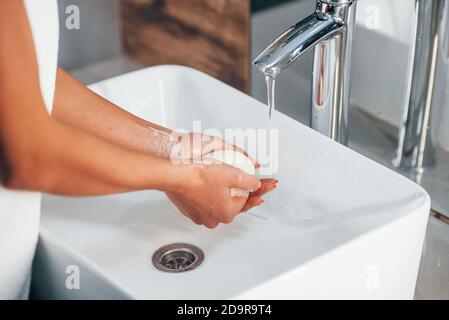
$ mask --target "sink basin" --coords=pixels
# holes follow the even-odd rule
[[[403,177],[351,150],[336,143],[278,112],[274,112],[270,127],[279,129],[279,169],[275,176],[280,182],[278,187],[266,200],[265,205],[238,216],[233,223],[210,230],[194,224],[178,212],[162,193],[155,191],[144,191],[104,197],[76,198],[44,196],[42,211],[40,238],[33,271],[33,295],[37,298],[58,298],[205,299],[272,299],[350,299],[413,299],[426,225],[430,208],[430,199],[422,188]],[[139,116],[169,127],[192,129],[192,121],[201,120],[202,129],[249,128],[266,128],[267,106],[201,72],[181,66],[159,66],[141,70],[97,83],[91,86],[94,91]],[[182,273],[165,273],[155,268],[151,261],[153,253],[162,246],[180,242],[198,246],[204,252],[204,261],[198,268]],[[79,286],[66,285],[74,275],[79,279]]]

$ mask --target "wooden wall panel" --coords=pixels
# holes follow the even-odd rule
[[[129,56],[148,66],[162,64],[179,64],[189,66],[205,72],[243,91],[248,92],[250,88],[249,72],[250,68],[250,0],[121,0],[122,32],[124,50]]]

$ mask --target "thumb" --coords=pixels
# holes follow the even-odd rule
[[[233,178],[231,179],[231,183],[230,187],[253,191],[254,191],[258,190],[261,186],[261,182],[257,177],[248,174],[236,168],[234,170]]]

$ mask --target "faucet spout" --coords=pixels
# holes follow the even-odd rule
[[[314,67],[312,83],[312,97],[310,126],[319,132],[343,144],[347,144],[348,132],[349,87],[352,45],[355,22],[356,0],[318,0],[315,12],[286,31],[276,39],[254,60],[253,64],[266,74],[277,74],[283,69],[288,67],[310,49],[314,48]]]
[[[344,28],[344,24],[328,14],[324,14],[317,11],[287,30],[270,44],[266,49],[257,56],[253,63],[256,66],[264,73],[276,73],[289,66],[298,58],[321,42],[326,40],[332,37]]]

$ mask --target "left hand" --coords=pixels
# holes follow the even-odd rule
[[[219,137],[201,134],[199,133],[190,133],[186,134],[173,132],[171,135],[178,141],[172,148],[172,151],[170,155],[170,160],[180,161],[183,163],[189,163],[193,161],[201,161],[203,157],[213,152],[225,150],[232,150],[237,151],[243,154],[251,160],[256,168],[260,167],[260,164],[254,159],[244,150],[230,143]]]

